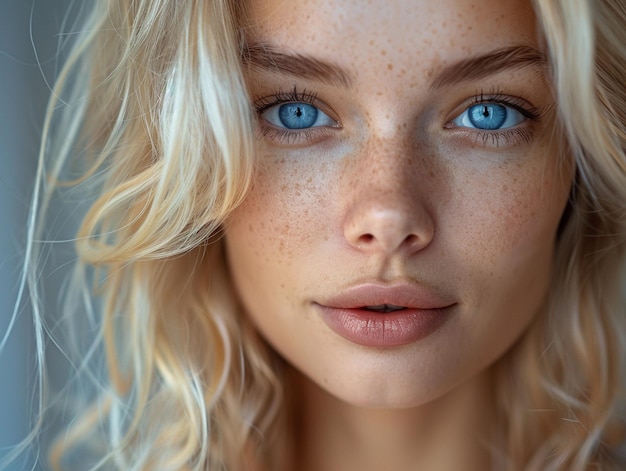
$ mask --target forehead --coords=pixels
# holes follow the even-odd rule
[[[524,44],[537,45],[536,20],[530,1],[525,0],[311,0],[294,2],[287,0],[252,0],[248,6],[248,20],[246,30],[248,42],[268,42],[277,47],[341,64],[357,76],[381,67],[429,68],[464,59],[471,55],[484,53],[496,48]]]

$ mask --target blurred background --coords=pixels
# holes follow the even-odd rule
[[[61,31],[69,29],[62,25],[71,0],[1,0],[0,21],[0,342],[9,326],[17,296],[25,243],[26,225],[46,101],[63,53],[57,50]],[[10,447],[18,443],[27,435],[31,419],[30,412],[36,405],[37,396],[33,394],[35,375],[34,337],[27,302],[22,302],[12,331],[0,355],[0,461]],[[31,456],[11,465],[10,470],[44,469],[35,465]],[[53,367],[51,375],[56,375]],[[54,274],[44,276],[53,278]]]

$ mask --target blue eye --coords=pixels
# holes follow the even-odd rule
[[[262,113],[261,117],[271,124],[277,127],[293,130],[299,130],[323,126],[336,126],[336,122],[323,112],[313,105],[301,102],[293,102],[272,106]]]
[[[524,121],[525,117],[519,111],[501,104],[493,103],[482,103],[471,106],[452,121],[456,126],[463,127],[474,128],[482,130],[496,130],[510,128]]]

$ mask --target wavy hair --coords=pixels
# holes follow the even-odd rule
[[[76,237],[77,261],[62,315],[69,330],[96,332],[93,348],[77,337],[59,343],[81,344],[90,353],[75,352],[77,402],[72,405],[82,411],[51,449],[51,461],[56,470],[92,460],[94,469],[159,470],[246,469],[249,462],[260,460],[255,445],[275,417],[280,395],[268,351],[239,312],[225,274],[219,230],[228,213],[243,200],[253,174],[253,119],[240,67],[239,10],[235,3],[222,0],[188,2],[117,0],[96,3],[59,78],[47,116],[45,141],[40,162],[41,213],[45,213],[56,189],[68,185],[63,180],[64,170],[81,173],[71,184],[85,189],[92,199]],[[74,325],[88,323],[80,330]]]
[[[96,3],[61,74],[48,109],[36,197],[27,263],[35,315],[40,334],[46,325],[38,299],[39,240],[45,232],[45,214],[53,196],[62,189],[68,168],[80,175],[70,183],[87,191],[89,206],[75,241],[78,258],[69,286],[62,318],[69,328],[83,322],[96,334],[77,351],[75,377],[78,414],[50,450],[54,469],[68,469],[91,456],[91,469],[228,470],[254,469],[261,463],[271,469],[284,469],[280,461],[286,454],[285,394],[281,383],[280,362],[252,328],[233,293],[223,256],[220,228],[230,213],[244,198],[254,175],[254,119],[241,70],[243,2],[220,0],[109,0]],[[626,7],[618,0],[534,0],[550,59],[564,150],[575,159],[577,171],[570,203],[560,227],[552,287],[545,308],[522,339],[494,366],[497,422],[494,432],[495,469],[542,471],[560,470],[623,469],[624,461],[616,452],[626,439],[623,418],[624,397],[626,233]],[[281,453],[268,453],[277,444],[283,444]]]
[[[626,123],[626,7],[623,2],[606,0],[534,0],[535,8],[541,24],[550,58],[559,118],[565,140],[562,147],[574,158],[577,172],[568,208],[561,221],[552,285],[545,309],[520,342],[499,363],[497,395],[504,454],[500,458],[501,469],[522,469],[536,471],[568,470],[579,471],[595,469],[610,470],[623,469],[626,434],[624,425],[626,324],[625,276],[626,272]]]

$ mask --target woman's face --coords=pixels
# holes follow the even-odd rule
[[[244,66],[248,86],[259,113],[258,168],[253,189],[226,226],[227,255],[234,282],[249,316],[272,347],[316,384],[349,403],[375,407],[415,406],[433,400],[480,373],[514,344],[538,312],[549,286],[557,227],[568,198],[572,169],[559,158],[553,133],[553,103],[530,2],[512,0],[314,1],[254,0],[250,5]]]

